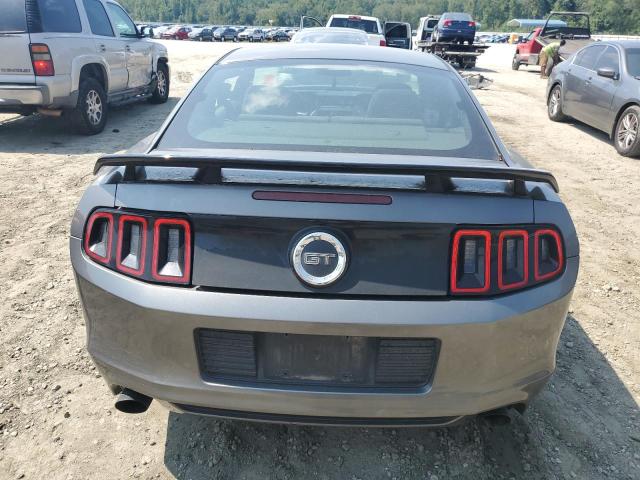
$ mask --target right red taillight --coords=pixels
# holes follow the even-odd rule
[[[53,61],[49,48],[46,44],[30,44],[30,51],[34,73],[37,76],[55,76],[55,71]]]
[[[516,228],[469,228],[456,231],[453,236],[450,281],[450,294],[455,295],[494,295],[513,291],[541,283],[557,277],[564,269],[563,243],[560,233],[552,227],[525,226]]]
[[[191,280],[192,242],[191,224],[187,219],[176,217],[162,217],[145,213],[134,213],[121,210],[113,211],[99,211],[92,212],[87,222],[83,241],[84,251],[92,259],[114,270],[139,279],[155,282],[180,285],[189,285]]]

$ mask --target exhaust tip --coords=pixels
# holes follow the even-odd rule
[[[511,424],[511,418],[508,408],[503,407],[498,409],[483,413],[481,416],[487,423],[493,426],[505,426]]]
[[[149,407],[153,399],[147,396],[132,390],[124,388],[119,394],[115,402],[115,408],[121,412],[131,414],[137,414],[144,413]]]

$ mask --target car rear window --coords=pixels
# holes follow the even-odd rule
[[[364,20],[354,17],[350,18],[333,18],[330,24],[330,27],[337,27],[352,28],[362,30],[368,33],[375,34],[379,34],[378,25],[376,21],[372,20]]]
[[[471,21],[472,19],[471,15],[470,15],[466,13],[445,13],[442,18],[445,19],[456,21]]]
[[[498,158],[495,145],[477,109],[458,78],[448,71],[432,68],[390,63],[355,61],[313,60],[250,61],[214,66],[200,81],[179,110],[160,141],[159,148],[265,149],[389,154],[450,156],[493,160]]]
[[[637,78],[640,78],[640,48],[629,48],[625,50],[626,52],[626,57],[627,69],[630,75]]]
[[[385,35],[391,38],[406,38],[409,36],[409,32],[408,28],[406,24],[400,24],[389,27]]]
[[[19,33],[26,32],[27,28],[25,6],[25,0],[5,0],[1,9],[2,11],[0,15],[0,32],[6,33],[11,32]]]
[[[42,31],[47,32],[72,33],[80,33],[82,30],[80,19],[75,0],[37,0],[41,19]]]

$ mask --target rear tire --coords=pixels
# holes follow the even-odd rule
[[[562,104],[562,91],[560,85],[555,85],[551,91],[547,102],[548,106],[548,115],[551,120],[557,122],[562,122],[567,120],[567,116],[563,113]]]
[[[159,104],[165,103],[168,99],[169,95],[170,81],[169,70],[167,65],[163,62],[158,62],[157,71],[157,82],[155,87],[149,100],[150,103]]]
[[[626,157],[636,157],[640,156],[640,107],[633,105],[624,110],[620,116],[616,125],[613,138],[615,147],[619,154]]]
[[[101,84],[94,78],[88,77],[80,81],[77,104],[75,108],[70,111],[70,118],[74,128],[78,133],[86,135],[94,135],[103,131],[107,122],[108,111],[107,96]]]

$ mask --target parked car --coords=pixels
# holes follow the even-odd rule
[[[452,12],[446,12],[441,15],[438,22],[434,28],[433,35],[433,41],[438,42],[453,42],[473,44],[475,38],[476,28],[476,23],[470,15],[466,13]]]
[[[189,27],[183,26],[175,26],[162,33],[161,38],[166,39],[183,40],[188,39],[188,34],[193,30]]]
[[[104,128],[107,120],[109,106],[144,99],[157,103],[166,102],[169,94],[169,71],[167,50],[163,45],[145,38],[122,7],[114,1],[86,0],[79,2],[72,0],[49,0],[45,2],[15,0],[3,5],[2,30],[10,33],[0,35],[0,112],[28,114],[39,112],[43,114],[69,118],[78,132],[86,134],[100,133]]]
[[[238,40],[242,41],[257,42],[261,42],[265,39],[265,35],[262,29],[258,28],[250,28],[246,29],[238,34]]]
[[[159,132],[127,153],[101,157],[93,170],[100,175],[84,194],[71,222],[70,253],[86,325],[88,351],[112,392],[119,394],[115,406],[123,412],[144,412],[154,397],[180,412],[282,422],[358,425],[450,425],[477,413],[505,420],[509,407],[522,411],[554,372],[556,351],[578,273],[579,253],[575,229],[550,173],[534,169],[502,144],[484,111],[460,76],[440,58],[408,51],[357,45],[305,44],[282,48],[236,49],[215,63],[170,115]]]
[[[381,24],[378,18],[365,16],[353,15],[335,14],[330,17],[326,25],[328,27],[352,28],[361,30],[368,34],[370,45],[382,46],[386,46],[386,41]]]
[[[582,49],[569,60],[562,62],[554,67],[548,82],[547,95],[548,113],[551,120],[562,121],[570,117],[585,123],[608,134],[612,140],[617,151],[623,156],[640,157],[640,91],[637,86],[640,75],[640,41],[631,41],[597,42]]]
[[[197,28],[192,30],[188,35],[190,40],[199,41],[213,41],[213,31],[207,27]]]
[[[276,42],[289,41],[290,39],[286,31],[281,29],[279,29],[269,33],[271,34],[266,37],[268,40]]]
[[[160,25],[162,26],[154,27],[153,32],[153,38],[159,39],[162,38],[162,34],[172,28],[173,28],[173,25]]]
[[[329,27],[320,27],[318,28],[306,28],[299,31],[292,37],[291,42],[295,44],[300,43],[331,43],[346,44],[369,45],[369,39],[367,34],[363,31],[349,28]]]
[[[228,27],[222,27],[214,31],[213,36],[215,41],[229,41],[238,42],[238,36],[237,32],[234,28]]]

